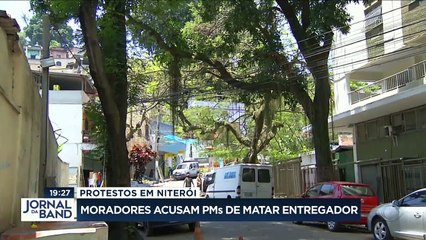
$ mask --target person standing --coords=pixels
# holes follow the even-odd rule
[[[189,172],[188,174],[187,172],[186,177],[184,180],[184,187],[192,187],[194,186],[193,179],[189,176]]]
[[[199,173],[196,180],[197,186],[200,190],[200,194],[202,191],[202,182],[201,173]]]
[[[169,175],[170,179],[171,178],[173,173],[172,163],[172,159],[173,158],[169,157],[167,159],[167,164]]]

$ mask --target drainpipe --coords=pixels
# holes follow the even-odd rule
[[[359,182],[361,181],[360,174],[360,169],[359,162],[357,156],[357,133],[356,124],[354,124],[352,130],[353,128],[353,152],[354,170],[355,182]]]

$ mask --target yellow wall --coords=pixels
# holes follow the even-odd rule
[[[7,35],[3,28],[0,27],[0,233],[14,225],[20,223],[20,198],[27,197],[37,197],[38,189],[38,184],[40,153],[41,98],[38,92],[38,88],[33,80],[27,60],[22,51],[16,39],[16,35]],[[58,159],[57,154],[57,144],[51,127],[50,126],[49,137],[49,161],[47,165],[47,175],[56,177],[57,185],[65,187],[64,180],[68,171],[63,171],[68,168],[67,164]]]

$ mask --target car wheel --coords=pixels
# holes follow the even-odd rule
[[[193,223],[189,223],[188,226],[190,231],[193,232],[195,231],[195,227],[196,223],[195,222]]]
[[[372,229],[373,235],[375,240],[389,240],[393,239],[389,231],[389,229],[385,220],[381,218],[377,218],[374,222],[372,226],[373,226]]]
[[[335,232],[339,230],[340,228],[340,224],[336,222],[332,221],[328,221],[327,224],[327,229],[330,231]]]
[[[150,225],[149,222],[143,222],[142,226],[143,232],[146,236],[152,236],[153,232],[153,230]]]

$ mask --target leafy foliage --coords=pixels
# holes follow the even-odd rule
[[[53,29],[51,39],[51,47],[65,47],[72,48],[74,45],[74,39],[75,39],[73,30],[70,26],[65,23],[53,23]],[[28,25],[24,27],[23,31],[25,35],[21,37],[25,40],[25,45],[28,44],[32,46],[39,45],[39,47],[42,43],[43,38],[42,37],[42,29],[43,31],[42,22],[42,14],[37,13],[28,21]]]

